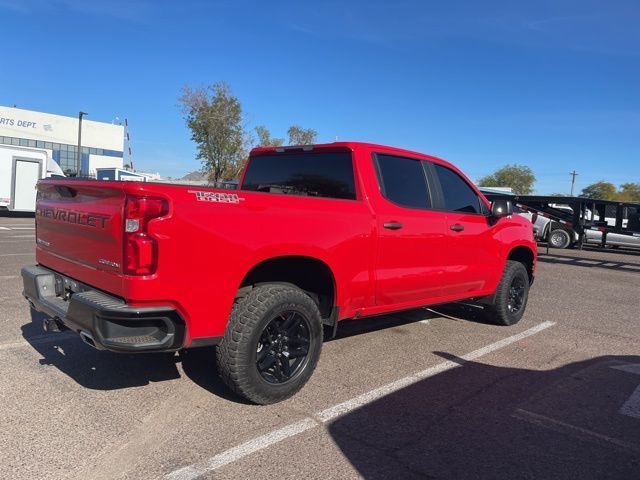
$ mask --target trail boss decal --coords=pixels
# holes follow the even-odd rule
[[[187,192],[195,194],[197,201],[210,202],[221,203],[234,204],[238,204],[245,199],[240,197],[234,193],[224,193],[216,192],[198,191],[190,190]]]

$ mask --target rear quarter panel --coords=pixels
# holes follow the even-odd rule
[[[138,187],[144,194],[165,196],[171,199],[170,214],[149,224],[149,232],[158,240],[159,260],[156,274],[143,278],[130,277],[124,284],[124,296],[130,303],[139,305],[162,302],[174,304],[187,318],[190,337],[216,336],[223,335],[236,292],[247,272],[262,260],[280,256],[297,255],[314,257],[326,263],[333,271],[336,281],[337,305],[341,306],[343,316],[363,305],[370,294],[370,260],[373,223],[368,208],[363,201],[325,199],[275,194],[154,184],[144,184]],[[203,197],[233,199],[229,202],[204,200]]]

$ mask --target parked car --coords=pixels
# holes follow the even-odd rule
[[[348,142],[310,146],[257,148],[252,151],[237,191],[174,184],[75,180],[43,180],[38,183],[36,265],[23,268],[24,294],[34,308],[53,318],[45,323],[50,330],[70,328],[92,347],[118,352],[167,351],[217,344],[218,371],[226,384],[238,394],[259,404],[277,402],[295,393],[309,380],[321,353],[324,324],[333,335],[340,321],[472,298],[484,304],[491,320],[505,326],[518,322],[524,313],[536,263],[536,248],[530,223],[512,213],[509,200],[488,201],[456,167],[436,157],[380,145]]]

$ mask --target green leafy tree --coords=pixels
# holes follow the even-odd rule
[[[511,187],[515,194],[525,195],[533,193],[533,186],[536,180],[534,173],[528,166],[514,164],[512,165],[507,165],[499,169],[492,174],[479,179],[478,185],[484,187]]]
[[[285,139],[279,138],[275,138],[271,137],[270,131],[263,125],[258,125],[260,126],[255,127],[255,131],[258,137],[258,146],[264,146],[262,147],[271,146],[275,146],[277,147],[283,145]]]
[[[621,185],[617,194],[617,199],[623,201],[640,201],[640,183],[625,183]]]
[[[202,161],[203,172],[207,174],[210,181],[228,180],[237,178],[245,162],[248,137],[243,123],[242,110],[239,100],[233,93],[227,83],[221,82],[205,87],[198,87],[184,86],[179,100],[179,104],[185,116],[185,120],[192,134],[192,139],[197,145],[197,158]]]
[[[288,129],[289,145],[308,145],[316,143],[317,133],[314,129],[305,129],[297,125],[293,125]]]
[[[586,187],[582,190],[580,196],[583,197],[595,199],[610,200],[614,200],[617,194],[615,185],[609,182],[601,180]]]

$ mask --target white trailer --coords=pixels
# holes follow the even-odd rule
[[[36,184],[39,179],[54,175],[63,175],[62,170],[50,157],[47,151],[32,148],[6,145],[0,145],[0,210],[4,210],[24,212],[34,212],[36,199]]]

